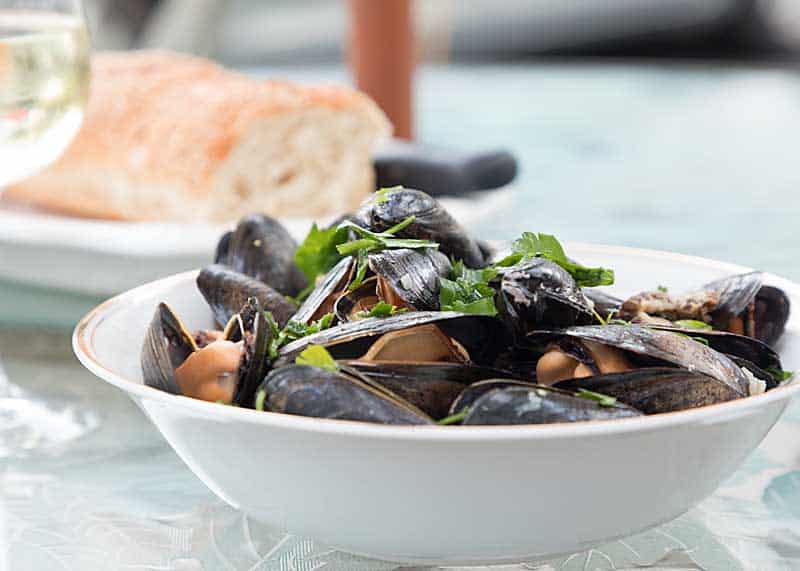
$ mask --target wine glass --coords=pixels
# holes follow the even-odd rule
[[[0,0],[0,190],[41,170],[59,157],[66,149],[81,125],[88,96],[90,76],[90,41],[80,0]]]

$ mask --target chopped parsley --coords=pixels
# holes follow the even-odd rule
[[[465,418],[469,411],[469,407],[464,407],[460,412],[447,416],[437,421],[437,424],[443,426],[456,424],[461,422]]]
[[[469,269],[460,260],[452,263],[452,268],[449,278],[440,278],[440,310],[445,311],[453,311],[481,315],[494,316],[498,314],[494,299],[495,292],[493,288],[489,286],[489,282],[497,276],[498,271],[491,267],[478,270]]]
[[[299,354],[295,360],[295,364],[311,366],[334,372],[339,370],[339,366],[324,346],[317,345],[311,345]]]
[[[376,317],[380,317],[382,318],[391,316],[408,311],[408,308],[403,307],[399,308],[383,301],[380,301],[372,307],[369,311],[362,311],[357,313],[357,316],[361,318]]]
[[[583,388],[579,388],[576,394],[577,397],[597,402],[600,407],[614,407],[617,403],[617,398],[592,391]]]
[[[674,325],[682,328],[709,331],[713,330],[712,326],[702,321],[689,319],[685,319],[679,320],[673,322]]]
[[[783,382],[789,379],[794,375],[794,371],[788,371],[782,370],[776,367],[769,367],[764,370],[768,373],[778,382]]]
[[[524,232],[521,237],[514,242],[512,254],[495,264],[502,267],[512,266],[524,260],[538,257],[550,260],[565,269],[575,280],[579,287],[592,287],[614,284],[614,270],[598,267],[587,267],[572,261],[567,257],[560,243],[554,236],[542,233]]]

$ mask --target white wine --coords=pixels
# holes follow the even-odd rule
[[[33,174],[59,157],[70,143],[81,124],[88,96],[90,65],[89,61],[90,43],[84,21],[78,17],[58,13],[0,9],[0,193],[4,186]]]

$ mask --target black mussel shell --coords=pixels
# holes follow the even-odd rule
[[[388,287],[391,291],[379,291],[383,300],[396,305],[403,305],[418,311],[439,310],[439,296],[440,278],[448,275],[451,270],[451,263],[443,253],[433,249],[418,250],[404,249],[396,250],[386,250],[369,255],[368,259],[369,267],[378,278],[380,290]]]
[[[480,365],[492,365],[500,351],[510,344],[509,335],[500,321],[495,318],[454,312],[407,312],[384,318],[372,317],[344,323],[294,341],[282,347],[279,353],[278,365],[283,365],[294,361],[295,357],[310,345],[320,345],[326,347],[335,359],[360,359],[376,341],[386,334],[422,325],[435,324],[446,335],[458,342],[468,352],[471,362]],[[415,355],[409,355],[409,360],[413,359]]]
[[[448,257],[461,260],[471,268],[483,267],[487,262],[479,245],[432,196],[418,190],[402,188],[397,188],[374,194],[364,203],[356,215],[356,223],[377,232],[385,231],[411,216],[415,216],[414,222],[396,234],[400,237],[430,240],[439,244],[439,250]]]
[[[641,412],[629,406],[618,404],[602,405],[592,400],[581,398],[547,387],[530,387],[513,386],[491,390],[476,400],[462,421],[462,425],[515,425],[560,423],[616,419],[642,416]]]
[[[254,400],[256,391],[269,369],[269,346],[272,339],[272,332],[269,324],[256,298],[250,298],[242,309],[239,314],[243,331],[244,348],[239,369],[239,378],[233,400],[234,404],[250,408],[254,407]]]
[[[749,379],[739,367],[724,355],[697,341],[675,332],[634,325],[608,325],[606,326],[581,326],[568,328],[559,333],[571,337],[601,343],[653,359],[668,362],[689,370],[709,375],[727,384],[742,397],[749,393]],[[541,334],[534,331],[532,338]]]
[[[141,354],[141,364],[144,383],[149,386],[174,394],[181,394],[175,379],[175,371],[197,347],[193,337],[188,331],[180,319],[168,305],[162,302],[158,306],[146,333]]]
[[[364,313],[368,313],[374,305],[380,301],[376,290],[377,282],[377,278],[373,276],[363,282],[361,286],[354,291],[349,291],[341,295],[334,304],[333,309],[334,315],[339,322],[343,322],[352,321],[363,318],[359,314]]]
[[[383,424],[433,424],[432,419],[400,399],[377,390],[355,377],[346,374],[303,365],[291,365],[274,369],[266,376],[259,390],[264,392],[264,410],[311,417],[369,422]]]
[[[452,363],[424,363],[347,361],[346,365],[365,374],[371,379],[389,389],[390,391],[416,406],[434,419],[442,418],[448,414],[452,403],[464,390],[466,385],[503,374],[500,370],[472,365],[464,365]]]
[[[503,274],[500,285],[500,301],[501,309],[513,325],[515,329],[523,334],[538,329],[560,328],[575,325],[584,325],[597,322],[589,303],[569,273],[558,265],[546,259],[534,258],[510,269]]]
[[[330,270],[309,295],[293,316],[292,320],[306,324],[320,318],[325,314],[333,312],[335,303],[340,296],[344,293],[351,278],[354,258],[348,257],[342,259]]]
[[[616,315],[622,305],[623,301],[597,288],[582,288],[582,293],[593,305],[596,312],[605,319]]]
[[[621,373],[611,373],[557,382],[555,387],[574,392],[583,389],[610,396],[647,414],[656,414],[677,411],[720,403],[740,398],[741,394],[726,383],[706,375],[678,368],[644,368]]]
[[[677,331],[685,335],[705,339],[710,347],[716,351],[748,360],[763,369],[772,368],[780,371],[782,367],[779,355],[770,347],[757,339],[724,331],[712,331],[692,329],[675,329],[664,326],[649,326],[652,328],[667,331]]]
[[[471,384],[463,389],[455,400],[452,401],[448,414],[453,415],[461,412],[465,409],[469,409],[478,399],[488,392],[497,389],[507,388],[512,386],[534,388],[538,386],[534,383],[508,378],[488,378]]]
[[[715,329],[725,330],[731,318],[742,315],[755,298],[763,283],[763,272],[750,272],[726,277],[707,284],[701,287],[700,291],[713,291],[719,293],[719,301],[717,307],[711,312],[713,325]]]
[[[230,238],[224,262],[235,270],[263,282],[284,295],[295,296],[307,286],[307,281],[304,275],[294,262],[294,255],[297,248],[297,243],[279,221],[264,215],[254,214],[242,218]]]
[[[231,317],[239,311],[250,297],[255,297],[258,301],[261,308],[270,312],[282,328],[296,311],[296,305],[279,292],[259,280],[235,271],[223,265],[215,264],[206,267],[201,270],[197,278],[197,286],[211,308],[218,323],[222,325],[227,324]]]
[[[222,235],[217,245],[214,257],[214,264],[227,264],[229,254],[231,238],[233,234],[231,230]]]
[[[754,312],[755,328],[755,337],[773,347],[783,335],[790,313],[790,300],[784,291],[774,286],[763,285],[756,296]]]

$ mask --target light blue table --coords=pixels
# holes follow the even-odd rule
[[[734,261],[800,279],[797,225],[800,206],[796,134],[800,132],[800,80],[794,72],[711,66],[614,66],[548,65],[538,66],[424,69],[418,82],[420,139],[444,145],[467,147],[507,146],[517,153],[523,166],[519,182],[499,198],[497,210],[473,230],[486,238],[506,238],[525,230],[549,231],[564,239],[668,249]],[[357,559],[259,525],[221,503],[190,473],[126,397],[83,372],[71,356],[66,330],[0,328],[0,356],[8,378],[0,381],[0,569],[153,570],[389,570],[395,565]],[[587,553],[512,569],[635,569],[648,565],[661,569],[800,570],[800,402],[795,402],[759,449],[713,496],[673,523]],[[59,298],[7,285],[2,290],[4,304],[27,303],[41,322],[44,303],[58,304]],[[76,315],[95,300],[68,295],[54,322]],[[302,79],[341,77],[341,70],[319,69],[284,74]]]

